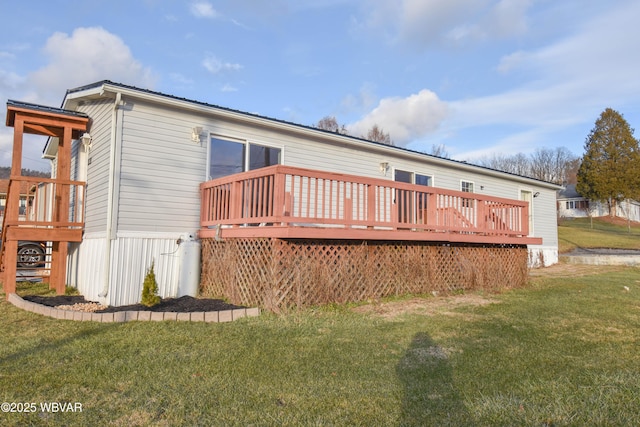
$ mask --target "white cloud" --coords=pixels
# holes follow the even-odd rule
[[[172,72],[173,73],[169,73],[169,76],[176,84],[184,86],[190,86],[194,84],[194,80],[189,78],[185,76],[180,73]]]
[[[512,124],[516,123],[534,126],[548,126],[560,123],[571,124],[586,120],[591,121],[594,110],[600,111],[612,104],[625,103],[640,97],[640,81],[637,77],[637,71],[640,67],[640,57],[629,53],[640,50],[640,32],[634,18],[640,14],[640,4],[634,2],[585,23],[578,33],[548,46],[533,51],[518,51],[503,57],[497,68],[502,73],[525,71],[534,75],[533,79],[527,84],[495,95],[454,102],[451,107],[455,112],[456,121],[467,126],[477,125]]]
[[[434,45],[456,45],[481,40],[508,37],[525,32],[528,27],[526,13],[533,0],[399,0],[368,0],[365,22],[361,26],[377,31],[384,30],[392,41],[423,47]]]
[[[344,113],[348,114],[354,111],[361,112],[371,109],[376,103],[377,99],[373,85],[365,83],[357,94],[349,94],[345,96],[341,103],[341,109]]]
[[[387,98],[380,101],[377,107],[361,120],[347,126],[350,133],[356,135],[365,135],[374,124],[380,127],[391,136],[396,145],[403,146],[415,139],[427,135],[436,131],[442,122],[448,115],[447,105],[439,99],[435,93],[425,89],[406,98]]]
[[[229,84],[225,84],[221,89],[222,92],[235,92],[239,90],[235,87]]]
[[[199,18],[215,18],[219,16],[219,13],[213,8],[212,4],[206,1],[196,1],[190,5],[190,12],[195,16]]]
[[[243,67],[241,64],[235,63],[224,62],[218,59],[216,56],[210,55],[203,60],[202,64],[209,72],[213,74],[217,74],[226,71],[237,71],[242,69]]]
[[[23,86],[26,80],[25,77],[19,75],[13,72],[7,71],[0,69],[0,93],[4,93],[9,91],[16,90],[22,86]]]
[[[150,70],[144,67],[133,56],[128,46],[117,36],[100,27],[76,28],[70,36],[66,33],[56,32],[48,39],[44,48],[44,53],[51,59],[47,65],[28,76],[29,81],[47,102],[52,102],[49,97],[53,96],[57,104],[62,98],[66,89],[105,79],[146,87],[154,87],[154,79]]]
[[[0,69],[0,97],[41,104],[56,106],[60,104],[67,89],[76,87],[106,79],[128,84],[152,88],[155,80],[150,70],[134,58],[128,46],[117,36],[100,27],[78,28],[70,35],[65,33],[57,32],[50,36],[42,50],[48,60],[46,65],[26,76]],[[23,167],[42,170],[48,168],[49,162],[40,159],[44,143],[44,139],[41,143],[24,143]],[[7,164],[6,153],[11,151],[12,143],[12,128],[0,129],[0,163]],[[0,115],[4,116],[4,112],[0,111]]]

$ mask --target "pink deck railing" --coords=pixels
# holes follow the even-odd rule
[[[283,166],[273,166],[209,181],[201,184],[201,237],[261,237],[341,239],[427,240],[525,244],[540,243],[540,239],[528,237],[528,206],[527,202],[378,179]]]

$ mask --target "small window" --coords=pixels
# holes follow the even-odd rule
[[[412,172],[396,169],[394,178],[396,182],[412,183],[413,174]]]
[[[466,192],[473,193],[474,191],[474,183],[472,182],[465,181],[461,181],[461,191]]]
[[[415,174],[415,184],[419,185],[428,186],[432,186],[432,177],[430,176],[425,175]]]
[[[280,164],[281,148],[262,146],[263,145],[249,144],[249,170],[253,170],[261,168]]]

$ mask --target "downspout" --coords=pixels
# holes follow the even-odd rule
[[[110,269],[112,233],[113,212],[114,202],[114,189],[116,180],[115,173],[117,134],[117,118],[118,108],[121,102],[121,93],[117,92],[112,112],[111,127],[110,153],[109,170],[109,182],[108,191],[107,210],[106,241],[104,267],[104,286],[102,291],[98,296],[102,298],[106,298],[108,294],[110,285]]]

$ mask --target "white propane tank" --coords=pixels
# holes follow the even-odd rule
[[[200,274],[201,244],[196,238],[194,234],[188,234],[181,238],[179,245],[180,263],[180,270],[178,286],[178,297],[185,296],[197,297],[200,279]]]

